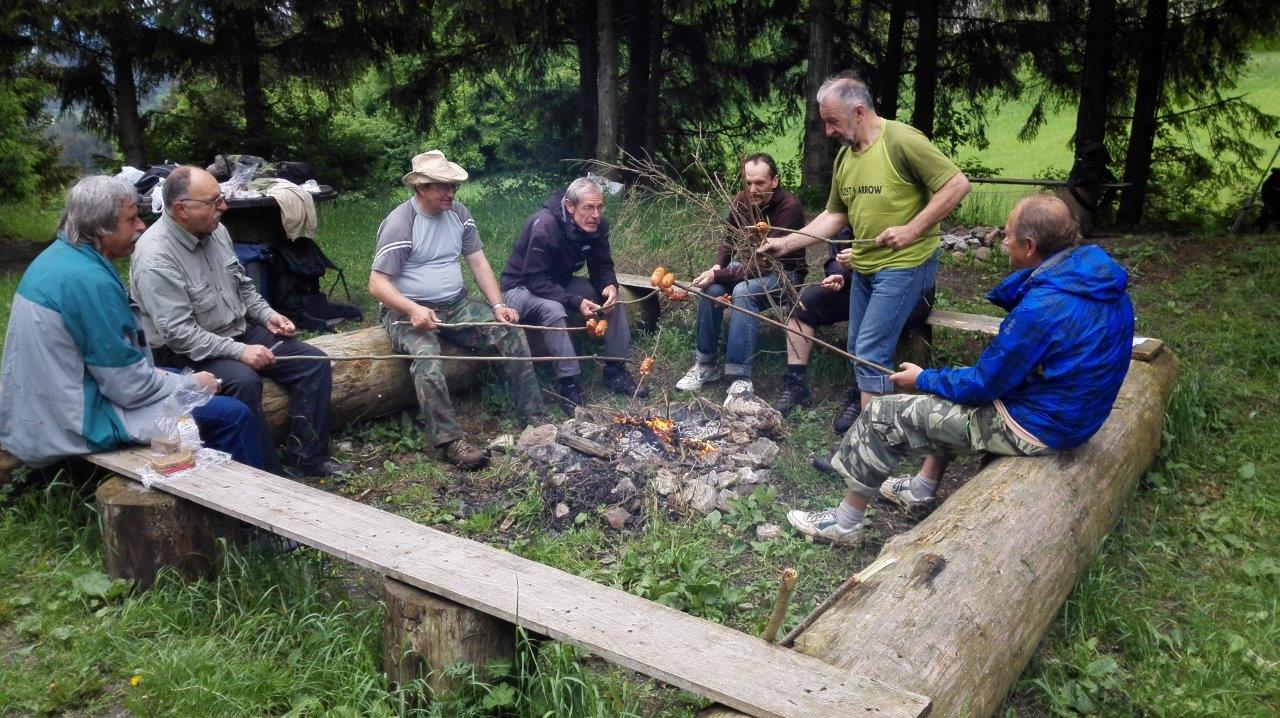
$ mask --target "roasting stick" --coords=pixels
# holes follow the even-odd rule
[[[275,357],[275,361],[345,361],[368,360],[428,360],[490,362],[547,362],[581,360],[605,362],[632,363],[633,359],[598,355],[530,357],[481,356],[430,355],[389,354],[385,355],[323,356],[300,355]]]
[[[730,302],[721,302],[722,305],[730,309],[743,313],[787,332],[801,337],[840,355],[850,360],[886,374],[893,374],[895,371],[880,364],[863,359],[822,340],[815,337],[809,337],[781,322],[776,321],[753,311],[737,306]],[[674,285],[679,287],[694,295],[716,301],[718,299],[710,296],[691,286],[681,282],[675,282]]]

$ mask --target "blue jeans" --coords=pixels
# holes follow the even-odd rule
[[[214,396],[206,404],[192,410],[192,416],[199,430],[201,439],[206,446],[229,453],[233,460],[255,468],[264,469],[261,445],[252,412],[242,401],[226,396]]]
[[[759,326],[759,320],[734,310],[731,315],[726,346],[725,375],[746,378],[750,377]],[[703,292],[712,297],[719,297],[731,292],[733,305],[760,313],[779,301],[781,297],[779,277],[774,273],[762,277],[749,279],[732,286],[720,283],[712,283]],[[696,359],[699,364],[714,364],[718,358],[719,337],[725,309],[719,302],[704,297],[699,300],[697,316],[697,346]]]
[[[915,306],[924,292],[934,285],[938,262],[937,252],[925,262],[913,268],[888,269],[869,275],[853,272],[851,283],[847,344],[849,352],[864,359],[892,368],[893,354],[902,331]],[[886,374],[854,362],[854,370],[859,390],[884,395],[894,389]]]

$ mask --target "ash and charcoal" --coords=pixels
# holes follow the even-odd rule
[[[607,408],[583,407],[562,423],[527,428],[512,444],[515,452],[537,471],[542,480],[545,524],[553,530],[566,530],[582,515],[600,514],[608,526],[618,530],[641,525],[647,511],[659,506],[678,513],[708,514],[713,510],[729,511],[731,499],[773,480],[773,470],[782,452],[775,440],[782,435],[782,415],[754,395],[736,395],[719,405],[701,398],[685,403],[648,406],[639,412],[623,413]]]

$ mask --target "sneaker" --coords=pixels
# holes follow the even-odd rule
[[[817,512],[794,510],[787,512],[787,519],[796,530],[817,540],[838,545],[857,546],[861,544],[863,531],[860,524],[848,529],[840,527],[836,518],[836,506]]]
[[[701,389],[703,385],[720,379],[724,373],[721,366],[717,364],[708,364],[696,363],[676,384],[676,388],[683,391],[695,391]]]
[[[773,407],[784,416],[788,415],[790,411],[796,407],[808,406],[811,394],[810,387],[803,380],[787,379],[784,383],[783,393]]]
[[[646,398],[650,393],[648,387],[638,385],[630,373],[624,368],[606,368],[603,379],[606,387],[615,393],[629,397]]]
[[[446,461],[463,470],[472,470],[481,468],[488,463],[489,455],[487,451],[472,444],[465,439],[457,439],[445,445],[443,449],[443,455]]]
[[[907,511],[927,505],[934,500],[934,496],[918,497],[912,492],[911,487],[913,476],[900,476],[898,477],[891,477],[882,483],[878,492],[885,498]]]
[[[727,391],[727,396],[734,396],[752,394],[754,393],[753,383],[750,379],[740,378],[731,383]]]
[[[842,409],[836,416],[833,421],[832,427],[834,432],[838,435],[844,435],[853,425],[856,421],[862,410],[860,396],[860,392],[854,391],[849,395]]]
[[[572,376],[558,379],[555,399],[557,403],[566,414],[572,416],[576,408],[584,405],[585,403],[580,384],[577,376]]]
[[[282,468],[287,476],[296,480],[319,479],[352,474],[356,470],[352,462],[346,462],[331,458],[327,458],[318,464],[306,467],[294,465],[287,465]]]

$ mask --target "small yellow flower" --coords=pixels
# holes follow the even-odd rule
[[[135,687],[139,686],[142,681],[142,675],[135,675],[131,677],[129,682],[131,686]]]

